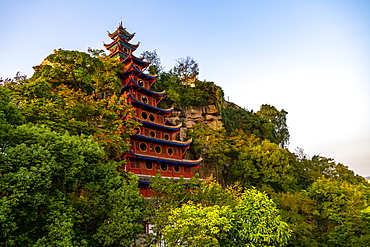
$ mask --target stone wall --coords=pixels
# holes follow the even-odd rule
[[[180,140],[184,140],[186,136],[185,131],[187,129],[198,123],[204,123],[208,125],[212,128],[215,128],[223,126],[222,119],[220,114],[215,105],[207,105],[209,106],[197,107],[187,107],[175,109],[172,114],[169,118],[170,121],[176,124],[182,124],[183,128],[181,128],[180,135]]]

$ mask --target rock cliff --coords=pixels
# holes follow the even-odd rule
[[[223,126],[221,114],[220,113],[215,105],[207,105],[209,106],[195,107],[197,106],[177,108],[173,111],[171,116],[169,118],[170,121],[177,124],[181,123],[183,127],[180,132],[180,137],[179,135],[180,140],[184,140],[186,137],[185,130],[189,128],[198,123],[204,123],[208,125],[212,128],[217,128]]]

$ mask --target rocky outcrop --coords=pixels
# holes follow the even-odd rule
[[[186,136],[184,131],[189,128],[198,123],[204,123],[208,125],[212,128],[217,128],[223,126],[221,115],[217,109],[215,105],[209,105],[207,106],[198,107],[192,106],[194,107],[188,107],[178,108],[174,110],[169,118],[170,121],[176,124],[180,124],[181,123],[184,128],[181,129],[180,136],[180,140],[184,140]]]

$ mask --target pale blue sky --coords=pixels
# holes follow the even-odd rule
[[[75,0],[53,1],[0,0],[0,78],[13,77],[17,71],[29,76],[33,74],[32,66],[39,64],[45,57],[57,48],[86,51],[88,47],[103,49],[103,42],[110,43],[106,31],[113,32],[122,18],[125,27],[136,35],[132,42],[141,42],[137,55],[142,51],[156,49],[166,69],[171,69],[179,57],[192,56],[198,61],[200,68],[200,78],[212,81],[223,88],[227,97],[240,106],[257,111],[261,104],[267,103],[288,111],[288,123],[291,136],[290,151],[300,146],[310,155],[320,154],[347,165],[356,172],[364,176],[370,175],[370,1],[332,1],[328,0],[294,1],[246,1],[220,1],[214,0],[160,1],[131,1],[123,0],[99,1]]]

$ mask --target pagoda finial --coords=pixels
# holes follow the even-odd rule
[[[122,16],[121,18],[121,23],[120,21],[119,27],[123,27]]]

